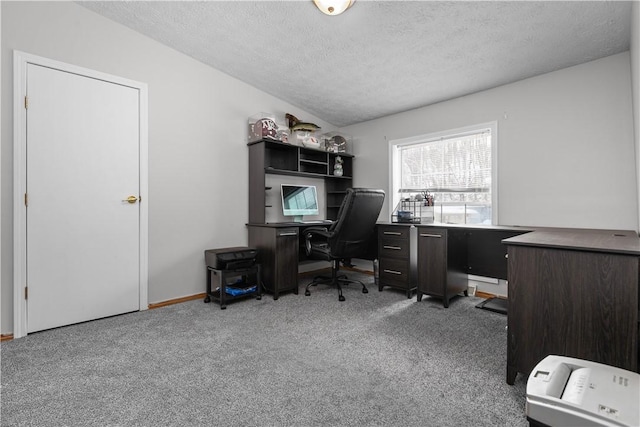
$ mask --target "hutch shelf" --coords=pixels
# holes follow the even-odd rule
[[[324,180],[327,219],[336,219],[340,205],[346,193],[346,189],[352,187],[353,165],[354,156],[347,153],[336,153],[294,145],[277,141],[263,139],[248,143],[249,149],[249,223],[256,224],[265,223],[266,194],[269,188],[266,184],[266,176],[270,174],[275,175],[286,175],[320,179]],[[343,159],[343,176],[334,175],[334,168],[338,155]]]

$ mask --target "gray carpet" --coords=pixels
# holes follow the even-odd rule
[[[481,298],[461,297],[453,299],[448,309],[428,297],[419,302],[391,289],[379,292],[372,283],[368,295],[352,285],[343,291],[347,301],[339,303],[336,291],[322,286],[312,289],[312,296],[284,294],[275,302],[269,294],[260,300],[248,299],[231,303],[226,310],[198,300],[37,333],[1,344],[1,426],[396,426],[527,426],[524,409],[526,379],[519,375],[513,387],[505,383],[506,343],[506,316],[474,308]],[[373,277],[363,276],[369,284]]]

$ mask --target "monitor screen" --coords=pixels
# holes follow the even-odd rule
[[[302,220],[302,215],[318,215],[319,213],[317,194],[315,186],[309,185],[299,185],[281,184],[281,189],[283,209],[283,215],[288,216],[293,216],[297,217],[296,220]]]

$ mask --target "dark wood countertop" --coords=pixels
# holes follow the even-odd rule
[[[389,225],[405,227],[415,226],[417,228],[472,229],[492,231],[521,231],[522,234],[502,240],[503,243],[509,245],[532,246],[600,252],[640,255],[640,239],[635,231],[629,230],[581,229],[543,227],[461,224],[427,223],[414,224],[410,223],[377,222],[378,225]],[[322,226],[328,226],[328,223],[286,223],[249,223],[247,226],[276,228]]]
[[[556,248],[561,249],[571,249],[598,252],[617,253],[635,255],[640,255],[640,239],[635,231],[625,230],[600,230],[578,229],[555,229],[548,228],[544,229],[539,229],[531,232],[503,240],[503,243],[509,245],[532,246]]]
[[[383,225],[412,226],[419,228],[435,228],[480,230],[495,231],[521,231],[522,233],[517,236],[504,239],[502,243],[510,245],[533,246],[615,253],[640,255],[640,239],[634,230],[583,229],[528,226],[516,226],[472,224],[417,223],[419,224],[405,223],[378,222]]]
[[[453,224],[439,223],[436,222],[432,223],[425,223],[413,224],[417,227],[432,228],[465,229],[490,230],[501,231],[516,231],[524,233],[527,233],[538,228],[536,227],[512,226],[499,225],[481,224]]]
[[[538,227],[509,226],[480,224],[453,224],[433,222],[429,223],[412,223],[396,222],[380,221],[376,225],[410,226],[433,228],[454,228],[473,229],[496,230],[521,231],[524,233],[531,231]]]
[[[388,225],[393,226],[400,226],[409,227],[418,225],[420,224],[408,223],[400,223],[385,221],[379,221],[375,224],[384,226]]]
[[[527,233],[536,229],[539,227],[516,226],[497,225],[479,224],[451,224],[434,222],[430,223],[412,223],[390,222],[378,222],[378,225],[408,226],[414,226],[418,228],[435,228],[458,229],[481,230],[510,231],[514,231],[523,233]]]
[[[315,227],[317,226],[322,227],[326,227],[331,226],[332,222],[323,222],[315,221],[306,223],[302,222],[282,222],[260,223],[247,223],[246,226],[253,227],[279,228],[284,228],[295,227],[299,228],[304,227]]]

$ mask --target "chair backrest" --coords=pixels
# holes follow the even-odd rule
[[[368,249],[385,197],[384,191],[379,189],[349,188],[339,211],[337,219],[329,230],[331,234],[328,240],[331,256],[335,258],[356,258],[361,257],[368,253]]]

